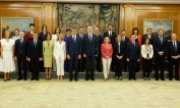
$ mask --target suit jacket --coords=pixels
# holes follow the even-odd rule
[[[120,54],[119,51],[119,46],[118,42],[115,42],[114,47],[114,55],[117,56],[123,56],[124,59],[125,52],[126,46],[125,48],[125,43],[123,42],[120,43]]]
[[[101,48],[102,58],[106,58],[107,56],[112,57],[113,51],[113,49],[112,44],[107,45],[103,44],[102,43]]]
[[[98,55],[98,51],[99,53],[98,48],[98,40],[96,35],[94,34],[93,34],[91,42],[89,39],[88,35],[85,36],[83,40],[83,54],[86,54],[87,56],[92,55]]]
[[[51,40],[49,44],[48,41],[43,41],[42,44],[43,49],[42,47],[43,51],[43,55],[46,56],[52,56],[53,54],[53,49],[54,45],[52,41]]]
[[[82,42],[79,36],[76,36],[76,42],[74,42],[74,40],[72,36],[70,37],[69,37],[67,42],[66,45],[66,50],[67,54],[69,54],[72,58],[73,56],[78,57],[76,56],[81,55],[82,49]]]
[[[33,58],[41,58],[42,56],[42,42],[38,40],[36,46],[34,44],[33,40],[29,42],[28,45],[28,57]]]
[[[110,39],[112,44],[114,44],[116,36],[116,32],[112,32],[112,36],[109,35],[109,31],[107,31],[104,33],[104,37],[107,37],[107,35]]]
[[[54,46],[53,55],[56,60],[59,60],[64,59],[65,61],[66,55],[66,44],[63,40],[60,44],[59,41],[55,41]]]
[[[131,60],[135,60],[140,59],[140,45],[136,42],[135,41],[135,46],[131,43],[133,42],[129,42],[127,46],[127,58],[129,58]]]
[[[154,53],[156,57],[160,54],[157,53],[163,51],[165,53],[164,56],[166,54],[166,50],[167,42],[168,42],[166,38],[164,37],[163,36],[163,40],[162,44],[161,44],[159,36],[155,36],[154,39],[153,43]]]
[[[17,41],[16,39],[15,46],[15,52],[14,52],[16,57],[19,57],[17,58],[21,57],[25,58],[27,55],[27,41],[25,40],[24,39],[22,43],[20,39],[18,39]]]
[[[176,41],[176,44],[177,50],[175,50],[174,46],[172,41],[168,42],[167,46],[167,50],[168,58],[171,59],[172,59],[172,56],[175,56],[180,55],[180,42],[178,41]]]
[[[146,39],[148,39],[149,38],[147,34],[145,34],[144,36],[143,34],[142,40],[142,44],[144,44]],[[154,38],[154,34],[151,34],[150,43],[153,44]]]
[[[139,33],[136,40],[136,41],[141,47],[142,44],[142,37]],[[131,39],[132,34],[130,37]]]

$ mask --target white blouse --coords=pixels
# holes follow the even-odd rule
[[[55,59],[57,60],[61,59],[65,59],[66,57],[66,44],[63,40],[61,43],[59,41],[55,41],[54,47],[54,51],[53,54]]]
[[[141,50],[141,56],[144,58],[151,58],[149,59],[153,58],[154,54],[153,46],[151,45],[144,45],[146,44],[142,45]]]

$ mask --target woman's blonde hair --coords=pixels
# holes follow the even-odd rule
[[[62,33],[58,35],[57,40],[58,42],[60,38],[63,42],[64,38],[64,35]]]

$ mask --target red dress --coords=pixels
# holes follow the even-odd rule
[[[26,37],[27,41],[32,41],[33,39],[33,34],[31,32],[27,32]]]

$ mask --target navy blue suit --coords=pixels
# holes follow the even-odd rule
[[[171,81],[174,76],[176,80],[179,80],[179,59],[173,59],[172,56],[176,56],[180,55],[180,42],[176,41],[176,43],[175,47],[172,41],[168,43],[167,47],[167,51],[169,64],[169,78]],[[174,72],[173,66],[175,66],[175,75],[173,74]]]
[[[138,59],[140,59],[140,47],[138,43],[136,41],[134,46],[132,42],[129,42],[127,46],[127,57],[129,60],[129,79],[131,80],[132,79],[136,79],[136,71]]]
[[[164,79],[164,70],[165,60],[166,52],[167,40],[163,35],[163,42],[161,43],[159,36],[155,36],[154,38],[153,45],[154,50],[155,62],[155,76],[157,81],[159,78],[159,69],[160,71],[160,77],[163,81]],[[163,52],[165,53],[161,56],[157,53],[162,51]]]
[[[31,64],[32,76],[32,80],[37,79],[35,80],[39,80],[39,67],[40,69],[39,63],[39,61],[40,63],[39,58],[42,58],[42,42],[38,40],[36,44],[35,45],[33,41],[31,41],[29,42],[28,47],[28,55],[27,53],[28,58],[32,59],[31,60]]]
[[[118,42],[115,42],[114,47],[114,52],[113,50],[116,59],[115,60],[115,69],[116,75],[114,76],[119,77],[123,76],[122,75],[123,66],[125,53],[125,43],[122,42],[121,41],[119,46]],[[122,59],[118,59],[117,56],[122,56],[123,58]]]
[[[93,34],[92,37],[92,39],[90,39],[88,35],[85,36],[83,40],[83,54],[87,55],[86,56],[86,80],[89,80],[90,77],[92,81],[93,79],[94,81],[94,74],[95,64],[94,66],[95,62],[95,56],[99,55],[98,54],[98,40],[97,36]]]
[[[77,82],[78,78],[78,65],[79,61],[78,59],[78,55],[81,55],[82,51],[82,47],[81,38],[78,36],[76,36],[75,42],[72,36],[70,37],[69,38],[66,45],[66,50],[68,55],[70,55],[69,65],[69,69],[70,81],[74,80],[73,79],[73,69],[75,72],[74,78]]]
[[[27,41],[25,40],[21,41],[19,38],[17,41],[16,39],[15,46],[15,56],[17,57],[18,71],[18,78],[19,80],[23,78],[24,78],[25,81],[27,78],[27,64],[26,60],[27,52]],[[24,73],[22,75],[22,71],[23,69]]]

